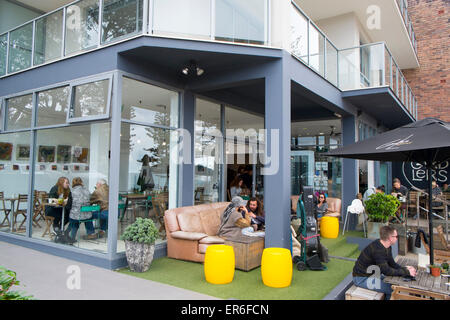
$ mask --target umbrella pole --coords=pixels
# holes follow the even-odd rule
[[[429,221],[430,244],[429,243],[430,253],[430,264],[433,265],[434,263],[434,258],[433,237],[433,224],[432,199],[432,172],[431,163],[428,168],[429,196],[429,209],[428,213]]]

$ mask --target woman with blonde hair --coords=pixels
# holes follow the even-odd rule
[[[52,206],[47,206],[45,214],[48,216],[54,217],[53,226],[54,231],[57,232],[61,230],[61,223],[63,216],[63,210],[65,210],[64,226],[69,222],[69,215],[72,205],[72,195],[70,190],[70,186],[68,178],[64,177],[60,177],[57,181],[56,185],[53,186],[49,192],[49,199],[53,198],[58,199],[62,199],[62,205],[54,207]]]

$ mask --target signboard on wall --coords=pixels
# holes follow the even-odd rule
[[[422,189],[428,188],[428,172],[425,166],[419,163],[409,163],[404,162],[402,163],[393,163],[393,178],[398,178],[401,180],[402,184],[409,188],[412,186]],[[437,169],[432,171],[432,178],[437,181],[437,184],[442,187],[444,183],[450,183],[450,161],[446,161],[440,165]]]

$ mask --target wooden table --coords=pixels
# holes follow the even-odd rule
[[[416,279],[415,281],[404,281],[402,276],[393,276],[385,277],[383,281],[390,284],[397,286],[408,288],[417,289],[420,291],[426,291],[434,293],[442,294],[446,295],[450,297],[450,287],[446,283],[450,282],[449,278],[441,276],[439,277],[434,277],[423,268],[419,268],[417,272]],[[407,266],[407,265],[415,267],[417,270],[417,262],[408,258],[400,257],[397,262],[400,266]]]
[[[232,240],[226,240],[225,244],[233,247],[235,254],[235,268],[245,271],[249,271],[261,265],[261,261],[262,255],[264,248],[264,238],[260,237],[252,237],[242,236]]]

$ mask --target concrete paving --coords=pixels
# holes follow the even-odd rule
[[[13,287],[13,290],[24,291],[27,295],[31,295],[40,300],[145,300],[213,300],[217,298],[159,283],[142,279],[70,260],[0,241],[0,265],[16,272],[17,278],[20,282],[20,286]]]

